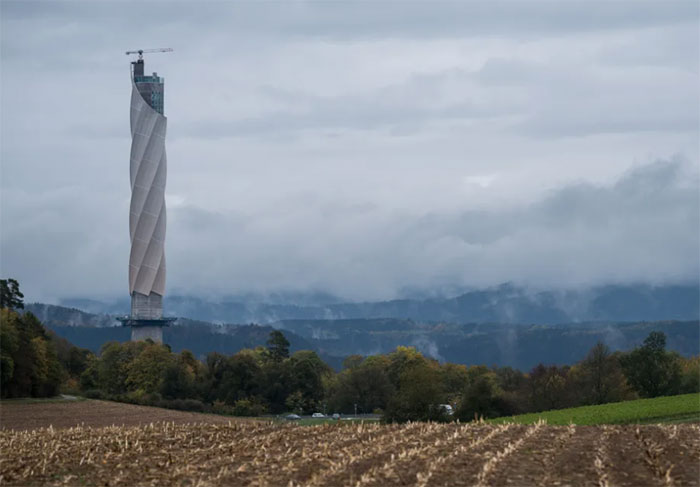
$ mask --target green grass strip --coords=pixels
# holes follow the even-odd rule
[[[504,417],[487,420],[491,423],[509,423],[532,424],[543,418],[550,425],[566,425],[571,423],[579,425],[663,423],[690,422],[700,422],[700,393],[644,399],[591,406],[587,406]]]

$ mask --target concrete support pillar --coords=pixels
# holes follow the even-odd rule
[[[162,326],[131,326],[131,341],[141,341],[149,339],[156,343],[163,343],[163,331]]]

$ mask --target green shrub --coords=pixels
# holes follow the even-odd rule
[[[253,398],[254,399],[242,399],[235,402],[232,411],[233,415],[238,416],[260,416],[266,412],[266,408],[261,403],[257,401]]]

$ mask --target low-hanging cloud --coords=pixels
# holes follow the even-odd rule
[[[184,204],[170,207],[167,250],[169,292],[220,295],[245,292],[324,291],[349,299],[366,300],[394,298],[407,289],[422,291],[451,288],[488,286],[507,281],[543,288],[576,287],[610,283],[639,282],[659,283],[693,281],[700,272],[700,209],[698,176],[694,166],[674,159],[637,167],[609,186],[589,183],[570,184],[550,192],[545,198],[524,206],[462,211],[397,211],[357,200],[325,199],[318,195],[284,196],[264,210],[250,214],[231,210],[212,211]],[[74,214],[80,198],[55,196],[51,213],[41,210],[2,236],[3,268],[22,269],[19,275],[35,294],[45,299],[76,296],[118,296],[128,250],[127,239],[114,239],[115,232],[106,222],[116,219],[128,206],[111,209],[107,216],[89,208],[67,223],[64,216]],[[21,206],[24,202],[14,199],[12,203]]]
[[[171,210],[171,244],[169,258],[173,287],[193,292],[206,289],[216,292],[238,292],[248,290],[326,290],[348,298],[363,299],[395,297],[404,288],[425,288],[451,286],[485,286],[511,281],[543,287],[563,286],[567,287],[616,282],[673,282],[694,280],[700,270],[698,259],[700,207],[697,174],[690,166],[679,161],[660,161],[631,170],[612,185],[572,184],[551,192],[546,198],[521,208],[416,214],[389,211],[385,208],[311,199],[287,200],[281,211],[246,216],[236,212],[212,212],[185,206]]]

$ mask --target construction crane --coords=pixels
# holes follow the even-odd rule
[[[146,53],[169,52],[173,52],[173,48],[158,48],[154,49],[142,49],[136,50],[126,51],[126,55],[138,54],[138,58],[139,60],[143,60],[143,54]]]

